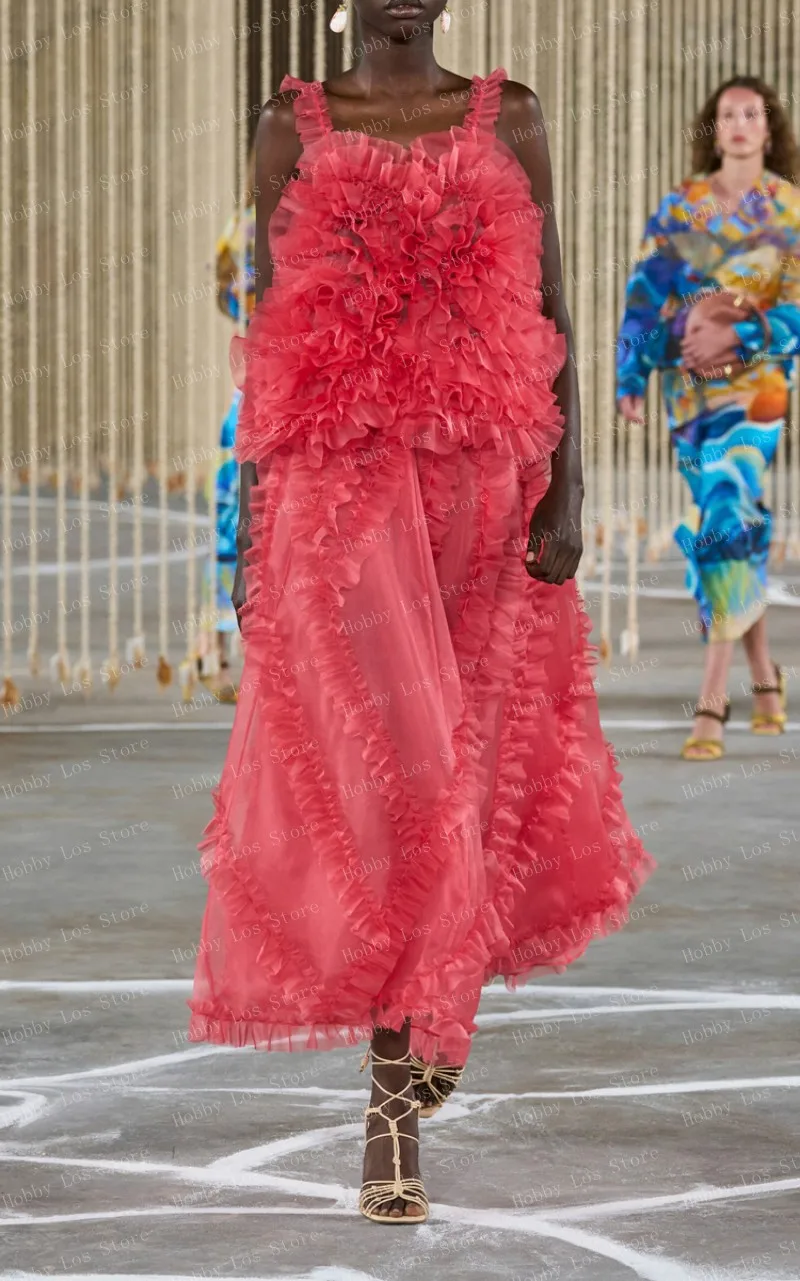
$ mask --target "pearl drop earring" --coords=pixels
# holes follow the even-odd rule
[[[451,26],[452,19],[452,15],[448,5],[446,5],[441,15],[441,28],[444,35],[448,34]]]
[[[332,17],[329,25],[331,30],[337,34],[344,32],[348,22],[348,12],[346,0],[342,0],[342,2]]]

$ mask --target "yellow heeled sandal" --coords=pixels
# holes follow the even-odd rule
[[[382,1102],[365,1110],[365,1119],[371,1115],[378,1116],[389,1126],[389,1133],[367,1136],[366,1143],[391,1138],[393,1146],[393,1160],[395,1176],[393,1181],[369,1180],[362,1185],[359,1201],[359,1210],[364,1217],[374,1222],[393,1225],[419,1225],[427,1221],[429,1214],[429,1204],[422,1181],[417,1178],[405,1178],[401,1176],[400,1138],[419,1143],[419,1137],[400,1133],[398,1123],[420,1107],[418,1099],[409,1099],[405,1092],[407,1087],[396,1093],[389,1090],[373,1076],[373,1082],[387,1096]],[[423,1213],[418,1216],[403,1215],[396,1217],[378,1214],[379,1207],[396,1199],[401,1199],[422,1209]],[[371,1056],[374,1064],[393,1066],[410,1066],[410,1053],[399,1059],[384,1059],[368,1051],[361,1065],[362,1072]],[[406,1110],[397,1118],[387,1115],[384,1109],[392,1100],[400,1100],[407,1105]]]
[[[776,662],[774,665],[777,684],[771,685],[756,683],[751,686],[751,694],[756,695],[776,693],[780,696],[781,712],[777,713],[765,713],[753,712],[751,719],[751,729],[754,734],[761,736],[774,736],[784,732],[787,719],[787,702],[786,675]]]
[[[686,760],[698,762],[715,761],[721,759],[725,754],[724,743],[720,740],[690,736],[684,743],[681,752],[681,757]],[[694,716],[702,715],[717,720],[724,726],[729,720],[731,707],[730,698],[727,698],[724,713],[720,713],[701,707],[698,703],[694,709]]]
[[[463,1068],[449,1065],[434,1066],[412,1055],[411,1060],[411,1078],[416,1096],[420,1104],[420,1117],[425,1118],[432,1116],[440,1109],[459,1084],[463,1073]]]

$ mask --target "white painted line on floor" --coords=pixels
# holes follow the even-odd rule
[[[684,1000],[698,1002],[727,1000],[732,1006],[739,1002],[783,1000],[800,1005],[800,995],[768,992],[745,995],[737,989],[682,989],[559,983],[524,984],[512,989],[507,989],[502,981],[494,980],[483,989],[483,995],[514,999],[519,996],[581,998],[618,996],[645,999]],[[131,977],[124,979],[38,980],[0,980],[0,991],[80,992],[141,990],[185,992],[192,989],[192,979],[167,979]]]
[[[696,1000],[719,999],[729,995],[733,1000],[741,995],[738,989],[706,989],[694,988],[684,989],[660,988],[655,986],[647,987],[615,986],[543,982],[534,984],[529,983],[510,989],[506,988],[502,981],[496,980],[492,985],[485,988],[483,993],[491,993],[513,999],[520,995],[547,996],[565,996],[579,999],[585,996],[608,996],[612,995],[683,1000]],[[765,992],[764,996],[781,995]]]
[[[0,726],[0,734],[57,734],[82,733],[108,733],[112,731],[187,732],[204,732],[216,730],[223,731],[229,734],[231,730],[231,721],[179,722],[172,724],[162,722],[110,722],[66,723],[62,725],[55,723],[21,726]]]
[[[707,1273],[684,1265],[663,1255],[648,1254],[584,1229],[573,1228],[560,1224],[557,1217],[551,1214],[546,1218],[535,1215],[515,1217],[507,1212],[478,1210],[474,1211],[445,1206],[447,1221],[457,1221],[466,1224],[526,1233],[542,1238],[557,1240],[616,1262],[629,1269],[643,1281],[705,1281]],[[437,1206],[440,1217],[443,1207]],[[588,1271],[591,1276],[591,1267],[587,1264]]]
[[[479,1014],[476,1020],[484,1027],[497,1027],[521,1021],[584,1021],[595,1015],[726,1009],[800,1009],[800,994],[763,992],[751,994],[733,991],[666,989],[643,989],[572,985],[528,984],[509,992],[501,983],[493,982],[484,988],[483,996],[514,998],[519,996],[575,998],[618,995],[641,999],[567,1008],[518,1009]],[[0,992],[33,992],[76,995],[84,992],[147,993],[152,995],[183,994],[192,991],[193,979],[132,979],[50,980],[0,980]],[[210,1047],[206,1052],[226,1052],[230,1047]],[[196,1049],[179,1052],[196,1056]]]
[[[193,983],[192,979],[156,979],[146,978],[125,980],[107,979],[75,980],[0,980],[0,991],[30,991],[60,993],[101,992],[141,992],[146,991],[154,994],[163,993],[184,993],[192,989]]]
[[[666,600],[677,600],[689,605],[693,605],[693,599],[685,588],[652,587],[637,587],[634,594],[639,598]],[[772,583],[768,585],[767,598],[769,604],[781,606],[800,607],[800,596],[788,590],[785,586]],[[612,603],[616,600],[626,600],[631,593],[627,584],[613,582],[610,586]],[[582,583],[579,590],[583,596],[600,594],[603,589],[602,581],[591,580]]]
[[[558,1214],[549,1213],[547,1218],[534,1214],[521,1214],[500,1210],[479,1210],[437,1203],[433,1208],[434,1222],[489,1228],[502,1232],[523,1233],[562,1241],[628,1266],[643,1281],[701,1281],[702,1273],[659,1255],[648,1255],[593,1232],[559,1223]],[[170,1207],[75,1214],[23,1216],[10,1220],[0,1219],[0,1226],[35,1226],[60,1223],[97,1222],[145,1217],[162,1218],[183,1215],[286,1216],[355,1218],[356,1210],[348,1207],[303,1208],[304,1207]],[[338,1270],[340,1281],[360,1275]],[[308,1277],[321,1279],[320,1269],[315,1269]],[[329,1270],[330,1281],[337,1277],[337,1269]],[[140,1273],[137,1281],[150,1281]],[[92,1274],[90,1281],[97,1281],[98,1274]],[[117,1274],[113,1281],[121,1281],[121,1275]]]
[[[547,1215],[514,1213],[501,1210],[483,1210],[437,1204],[433,1212],[440,1222],[486,1227],[553,1238],[616,1261],[629,1268],[644,1281],[699,1281],[700,1272],[659,1255],[648,1255],[596,1234],[568,1225],[582,1219],[609,1218],[651,1210],[688,1207],[736,1198],[793,1192],[800,1188],[800,1179],[784,1179],[770,1182],[724,1188],[705,1187],[674,1195],[628,1199],[547,1211]],[[237,1216],[264,1215],[314,1217],[349,1217],[353,1212],[349,1207],[356,1197],[355,1189],[335,1189],[345,1203],[334,1207],[210,1207],[178,1206],[42,1216],[22,1215],[0,1220],[0,1227],[33,1226],[57,1223],[94,1222],[133,1218],[223,1214]],[[6,1156],[7,1160],[32,1163],[112,1170],[128,1173],[158,1173],[207,1183],[210,1170],[145,1162],[60,1160],[49,1157]],[[292,1191],[295,1195],[330,1196],[333,1188],[294,1179],[281,1179],[238,1171],[237,1186],[268,1186]]]
[[[712,1080],[695,1080],[587,1088],[583,1090],[570,1089],[517,1092],[474,1092],[460,1089],[457,1098],[473,1103],[494,1102],[511,1102],[530,1099],[567,1100],[574,1098],[621,1098],[645,1095],[666,1095],[723,1092],[731,1090],[758,1089],[800,1089],[800,1074],[794,1076],[743,1078]],[[172,1086],[130,1085],[131,1094],[170,1094],[235,1093],[237,1088],[242,1094],[265,1096],[295,1096],[309,1101],[358,1100],[366,1097],[366,1087],[348,1089],[336,1087],[306,1086],[261,1086],[253,1085],[188,1087],[182,1083]]]
[[[574,1090],[518,1092],[500,1095],[489,1093],[462,1093],[461,1098],[491,1101],[502,1100],[509,1101],[529,1099],[613,1098],[724,1092],[734,1090],[778,1088],[783,1089],[800,1089],[800,1075],[779,1077],[738,1078],[715,1080],[690,1080],[669,1083],[665,1082],[589,1088],[582,1090]],[[628,1074],[632,1077],[639,1074],[633,1071]]]
[[[46,1215],[20,1215],[10,1219],[0,1219],[0,1227],[21,1226],[34,1226],[61,1223],[98,1222],[137,1218],[161,1218],[214,1215],[245,1216],[280,1215],[303,1217],[322,1215],[326,1217],[353,1216],[353,1209],[346,1206],[303,1207],[283,1206],[158,1206],[152,1207]],[[167,1281],[175,1281],[170,1274]],[[59,1272],[59,1276],[70,1275]],[[90,1274],[93,1279],[98,1274]]]
[[[147,1273],[127,1274],[119,1273],[111,1274],[66,1272],[60,1269],[58,1275],[65,1281],[197,1281],[202,1272],[183,1276],[179,1274],[155,1274]],[[280,1281],[380,1281],[372,1274],[368,1274],[347,1268],[331,1267],[322,1267],[301,1275],[281,1274]],[[30,1273],[22,1271],[0,1273],[0,1281],[42,1281],[42,1273]],[[241,1274],[238,1281],[276,1281],[275,1273],[268,1277],[253,1277]],[[345,1210],[340,1213],[350,1213]]]
[[[87,561],[88,572],[110,569],[114,565],[119,568],[137,565],[160,565],[163,560],[171,564],[211,556],[211,543],[204,543],[188,549],[180,549],[167,552],[163,559],[159,552],[143,553],[137,562],[133,556],[120,555],[114,560],[107,558],[92,558]],[[77,573],[82,569],[82,561],[67,561],[61,565],[55,561],[41,561],[37,563],[37,577],[56,577],[60,572]],[[29,573],[28,561],[12,566],[12,577],[26,577]]]
[[[72,733],[108,733],[112,731],[186,732],[231,731],[231,720],[215,721],[171,722],[119,722],[55,723],[0,726],[0,734],[33,734],[60,735]],[[688,731],[690,723],[687,719],[641,718],[616,718],[603,716],[601,720],[603,730],[626,730],[650,732]],[[728,721],[725,732],[746,733],[752,737],[750,721]],[[786,722],[785,733],[800,731],[800,722]],[[629,758],[621,763],[625,766],[634,758]]]
[[[164,1066],[223,1053],[234,1052],[228,1047],[202,1044],[187,1050],[140,1059],[127,1061],[122,1063],[45,1076],[36,1076],[0,1081],[0,1090],[35,1085],[58,1084],[67,1081],[80,1080],[95,1077],[113,1077]]]
[[[549,1237],[572,1244],[629,1266],[644,1281],[700,1281],[700,1275],[658,1255],[647,1255],[583,1229],[560,1225],[553,1214],[547,1219],[534,1214],[521,1215],[501,1210],[476,1210],[437,1203],[432,1209],[436,1221]],[[74,1214],[23,1216],[10,1220],[0,1219],[0,1226],[35,1226],[59,1223],[100,1222],[118,1219],[174,1217],[180,1215],[286,1216],[351,1218],[356,1222],[357,1211],[349,1206],[316,1208],[276,1207],[171,1207]],[[364,1275],[331,1268],[328,1272],[331,1281]],[[325,1271],[316,1268],[309,1276],[320,1281]],[[92,1274],[91,1281],[97,1281],[98,1274]],[[138,1281],[150,1281],[140,1274]],[[113,1280],[120,1281],[120,1273]]]
[[[268,1162],[278,1160],[289,1154],[330,1144],[340,1138],[363,1135],[363,1121],[359,1123],[349,1122],[306,1131],[239,1151],[211,1162],[206,1168],[211,1171],[234,1174],[258,1169]]]
[[[0,1090],[0,1104],[4,1097],[16,1098],[22,1101],[16,1105],[0,1106],[0,1129],[17,1128],[29,1124],[36,1119],[46,1110],[48,1103],[46,1096],[29,1092],[13,1090],[6,1091]]]
[[[138,508],[143,522],[156,524],[160,522],[162,507],[157,503],[144,502],[134,503],[121,500],[117,515],[133,519],[134,509]],[[167,514],[179,523],[188,524],[192,518],[190,513],[166,506]],[[88,499],[89,509],[96,509],[102,513],[103,519],[107,519],[108,501],[99,499]],[[57,496],[41,495],[37,499],[38,508],[57,507],[58,501]],[[19,506],[27,513],[31,502],[27,496],[13,496],[10,501],[12,507]],[[80,511],[83,507],[83,500],[78,498],[65,498],[64,505],[66,509]],[[210,525],[210,516],[197,512],[193,518],[198,525]],[[680,561],[676,559],[675,564],[679,565]]]
[[[684,1209],[731,1199],[796,1192],[800,1187],[800,1178],[788,1178],[749,1184],[738,1184],[727,1187],[701,1186],[684,1193],[622,1199],[599,1203],[593,1206],[573,1206],[548,1212],[548,1217],[564,1222],[584,1219],[611,1218],[632,1213],[636,1214],[665,1209]]]
[[[198,1281],[198,1273],[183,1276],[179,1274],[155,1274],[147,1273],[127,1274],[119,1273],[111,1274],[93,1273],[89,1274],[59,1271],[59,1276],[66,1281]],[[312,1272],[294,1276],[282,1273],[280,1281],[380,1281],[376,1276],[347,1268],[331,1267],[315,1268]],[[0,1281],[42,1281],[42,1273],[29,1273],[20,1271],[0,1273]],[[243,1275],[239,1277],[239,1281],[276,1281],[274,1273],[271,1277],[254,1277]],[[350,1213],[346,1211],[327,1211],[318,1213]]]
[[[4,1162],[61,1168],[81,1169],[150,1176],[156,1174],[190,1183],[211,1185],[229,1188],[255,1188],[332,1201],[337,1204],[346,1204],[356,1196],[354,1190],[331,1183],[321,1183],[257,1171],[212,1171],[207,1167],[174,1165],[168,1162],[95,1158],[64,1158],[46,1154],[27,1155],[13,1150],[13,1144],[0,1145],[0,1155]],[[37,1223],[46,1221],[37,1215],[33,1217]],[[0,1219],[0,1226],[5,1226],[9,1221]],[[60,1221],[61,1216],[53,1216],[51,1221]],[[114,1217],[113,1212],[98,1217]],[[18,1216],[10,1221],[16,1224],[20,1221]],[[121,1211],[123,1217],[134,1211]],[[171,1207],[186,1211],[187,1207]],[[188,1207],[189,1212],[198,1208]]]
[[[746,996],[730,999],[726,997],[700,1002],[662,1002],[585,1006],[575,1010],[519,1010],[476,1015],[476,1021],[481,1028],[494,1028],[516,1023],[544,1021],[552,1023],[569,1022],[581,1023],[597,1016],[608,1015],[697,1010],[728,1010],[760,1008],[795,1010],[800,1008],[800,996],[785,995],[772,998],[756,996]]]

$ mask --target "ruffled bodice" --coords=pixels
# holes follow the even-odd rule
[[[305,452],[310,462],[322,463],[327,448],[370,447],[392,440],[445,453],[462,446],[494,445],[497,451],[531,459],[551,452],[560,438],[563,423],[551,386],[567,355],[564,339],[541,311],[541,209],[532,201],[528,176],[511,150],[494,133],[506,72],[501,67],[485,78],[474,76],[469,109],[462,125],[416,138],[409,147],[374,135],[333,129],[322,84],[285,77],[280,90],[298,90],[293,106],[303,147],[295,178],[288,182],[268,228],[274,280],[255,310],[245,344],[247,367],[244,399],[237,432],[236,458],[257,462],[281,446]]]

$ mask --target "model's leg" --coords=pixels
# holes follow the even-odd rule
[[[777,680],[774,661],[771,657],[767,633],[766,614],[762,616],[743,636],[743,642],[747,656],[753,684],[771,687],[775,687]],[[782,710],[780,694],[776,693],[759,694],[754,697],[757,712],[767,715],[779,715]]]
[[[763,615],[766,597],[766,569],[772,520],[762,501],[764,471],[775,452],[781,424],[749,422],[747,404],[733,403],[726,408],[726,430],[710,435],[698,450],[686,441],[676,440],[680,466],[699,511],[699,525],[695,531],[682,524],[675,535],[688,559],[688,582],[698,602],[701,628],[710,643],[699,706],[723,714],[733,641],[746,635]],[[694,735],[716,742],[722,738],[723,726],[711,717],[697,717]],[[695,759],[713,758],[716,752],[698,747],[683,752]],[[714,422],[712,411],[707,414],[709,428]]]
[[[733,651],[733,641],[722,641],[708,644],[707,649],[704,675],[697,707],[720,715],[724,715],[728,693],[728,677]],[[722,740],[724,729],[723,724],[713,716],[703,715],[701,711],[695,718],[693,732],[695,738],[717,742]],[[713,759],[713,751],[704,750],[700,745],[687,750],[693,759]]]
[[[418,1111],[411,1082],[409,1059],[410,1023],[406,1023],[400,1032],[376,1028],[371,1043],[371,1049],[377,1061],[373,1062],[370,1107],[381,1108],[381,1114],[368,1115],[363,1175],[364,1184],[374,1181],[393,1182],[398,1173],[400,1177],[419,1179]],[[424,1217],[424,1210],[419,1206],[399,1197],[381,1203],[376,1212],[388,1218]],[[394,1118],[398,1122],[400,1158],[399,1171],[394,1168],[394,1149],[388,1118]]]

